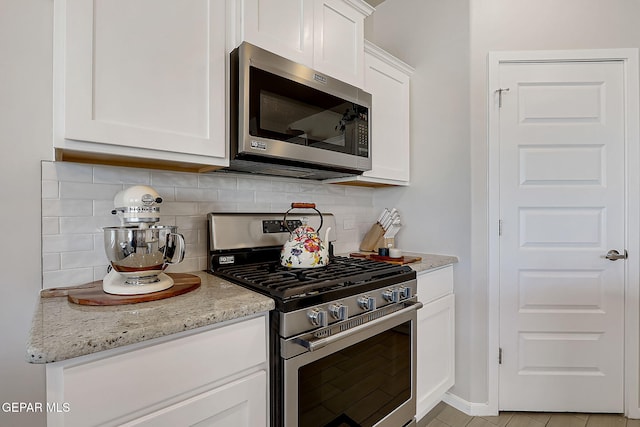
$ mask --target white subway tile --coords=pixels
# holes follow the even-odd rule
[[[56,253],[51,254],[43,254],[42,259],[42,267],[44,272],[60,270],[60,254]]]
[[[74,182],[84,182],[88,183],[92,182],[93,172],[93,166],[85,164],[66,162],[42,162],[42,180],[50,180]]]
[[[262,192],[260,191],[255,193],[255,203],[285,203],[291,200],[290,199],[291,195],[287,193],[277,192]]]
[[[90,235],[66,234],[68,235],[57,235],[51,236],[45,235],[42,239],[42,247],[43,253],[55,253],[73,251],[93,250],[93,237]]]
[[[56,217],[42,217],[42,235],[55,235],[59,234],[59,219]]]
[[[42,216],[54,217],[89,216],[93,214],[93,202],[90,200],[66,199],[46,199],[42,201]]]
[[[65,182],[61,182],[60,189],[60,197],[70,199],[109,200],[113,200],[116,194],[123,189],[123,186],[118,184],[97,184],[87,183]]]
[[[205,215],[210,212],[239,212],[238,203],[218,202],[202,202],[198,203],[198,214]]]
[[[254,177],[250,178],[238,178],[238,190],[244,190],[267,191],[272,191],[272,181],[267,177]]]
[[[299,182],[285,181],[274,180],[272,183],[272,189],[271,191],[275,192],[298,193],[302,190]]]
[[[167,186],[156,186],[154,185],[153,187],[158,193],[163,200],[163,202],[176,201],[175,192],[176,191],[175,187]],[[162,208],[162,203],[160,206],[161,210]]]
[[[254,200],[255,192],[250,190],[236,191],[228,190],[224,190],[220,189],[218,192],[218,200],[224,202],[253,202]]]
[[[171,265],[167,268],[166,272],[180,273],[191,272],[199,270],[199,258],[185,258],[182,263]]]
[[[58,181],[58,176],[56,168],[56,162],[48,161],[41,161],[41,178],[44,182],[44,180],[49,180]]]
[[[93,268],[87,267],[88,268],[83,268],[67,270],[62,270],[46,272],[43,273],[43,288],[79,285],[93,282]]]
[[[69,234],[67,235],[80,234],[90,234],[103,233],[102,227],[120,225],[116,218],[88,216],[90,217],[64,217],[60,218],[60,230],[62,235]]]
[[[182,230],[178,229],[178,233],[182,234],[186,243],[189,245],[196,245],[198,242],[198,236],[199,230],[197,229],[186,229]]]
[[[270,212],[271,203],[267,202],[259,203],[250,202],[246,203],[238,203],[237,206],[238,212]]]
[[[163,202],[161,209],[161,214],[168,215],[194,215],[198,213],[198,207],[196,202]]]
[[[47,181],[42,181],[41,192],[41,197],[44,199],[55,199],[59,198],[59,181],[45,180]]]
[[[204,216],[176,216],[176,225],[178,226],[178,230],[206,229],[207,225],[207,218]]]
[[[198,176],[198,188],[206,188],[225,189],[234,190],[238,188],[238,178],[234,176],[225,175],[217,174],[202,174]]]
[[[160,171],[152,171],[151,176],[151,185],[155,187],[155,186],[178,187],[188,187],[197,188],[198,184],[198,175],[191,173],[172,172]]]
[[[218,197],[217,191],[214,189],[183,188],[182,188],[176,188],[176,201],[190,201],[205,202],[216,201]]]
[[[103,248],[98,248],[93,251],[67,252],[60,254],[60,261],[62,270],[78,268],[108,265],[109,263]]]
[[[151,172],[147,170],[121,167],[117,167],[95,166],[93,173],[93,183],[120,184],[125,184],[126,186],[137,185],[150,185],[151,181]]]

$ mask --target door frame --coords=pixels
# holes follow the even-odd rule
[[[499,410],[499,374],[498,355],[500,330],[499,307],[499,276],[500,266],[499,251],[500,247],[499,230],[500,195],[499,119],[498,100],[496,91],[499,87],[499,64],[521,62],[565,62],[569,61],[584,62],[621,61],[624,69],[625,126],[625,245],[630,257],[625,263],[624,370],[624,401],[625,415],[631,418],[640,418],[640,380],[639,376],[640,352],[640,197],[640,119],[639,50],[635,48],[615,49],[539,51],[512,51],[488,52],[488,84],[487,99],[488,121],[488,156],[487,160],[488,194],[487,240],[488,244],[488,341],[487,355],[488,391],[488,411],[496,415]]]

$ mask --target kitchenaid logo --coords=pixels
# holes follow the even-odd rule
[[[71,411],[70,404],[67,402],[45,402],[47,403],[39,402],[3,402],[0,408],[3,413],[41,413],[45,412],[50,413],[67,413]]]
[[[150,205],[154,203],[155,201],[155,197],[149,194],[144,194],[141,198],[142,203],[146,205]]]
[[[252,149],[261,150],[266,150],[267,148],[267,143],[262,141],[251,140],[250,142],[250,146]]]
[[[234,264],[235,261],[235,257],[232,255],[228,256],[220,256],[218,260],[220,265],[233,264]]]

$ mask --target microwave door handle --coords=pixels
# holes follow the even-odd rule
[[[296,338],[293,340],[295,343],[304,347],[310,352],[312,352],[347,337],[358,333],[366,329],[392,320],[407,313],[418,310],[424,306],[420,301],[406,301],[402,303],[405,307],[389,315],[383,316],[371,321],[367,322],[346,330],[343,332],[323,338],[312,340],[301,338]]]

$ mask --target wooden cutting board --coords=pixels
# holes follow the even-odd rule
[[[81,305],[104,306],[121,305],[160,300],[187,293],[200,287],[201,283],[200,277],[191,274],[181,273],[165,273],[174,280],[174,286],[165,290],[146,294],[132,295],[116,295],[105,293],[102,287],[102,281],[97,281],[77,287],[73,287],[60,290],[52,290],[48,293],[41,293],[41,297],[56,296],[62,296],[65,294],[70,302]]]
[[[381,261],[386,262],[392,264],[396,264],[400,265],[412,263],[421,261],[422,259],[421,257],[411,256],[403,256],[398,258],[394,258],[386,256],[382,256],[372,253],[367,253],[357,252],[355,253],[350,253],[350,257],[359,258],[364,258],[377,261]]]

